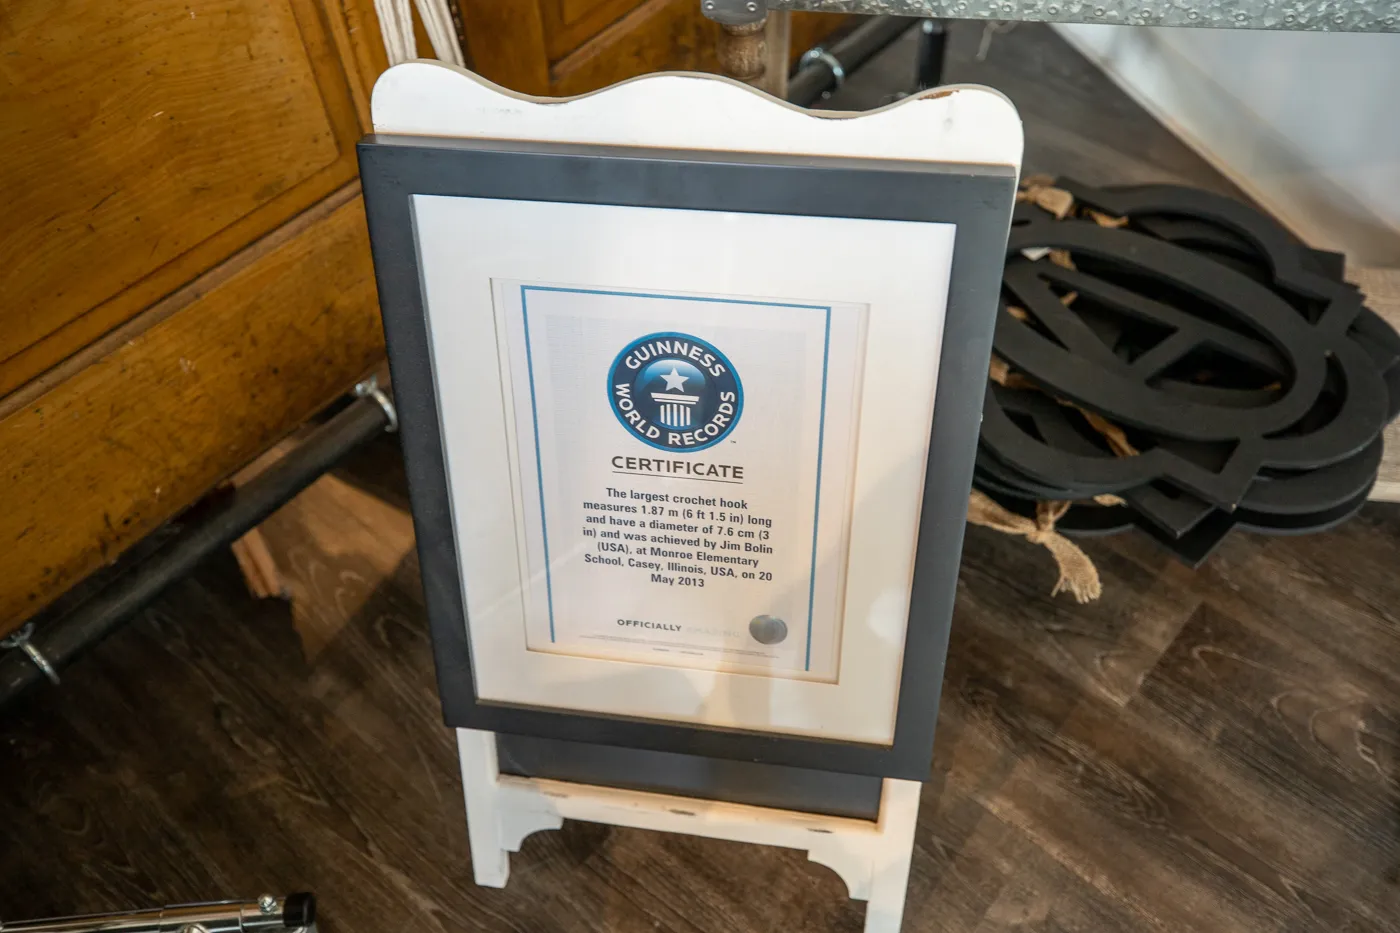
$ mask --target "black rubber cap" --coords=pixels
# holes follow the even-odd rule
[[[284,926],[291,929],[307,927],[313,924],[316,918],[316,903],[314,894],[302,892],[288,895],[284,900],[283,921]]]

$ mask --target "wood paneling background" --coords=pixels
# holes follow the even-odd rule
[[[385,60],[371,0],[137,0],[127,3],[21,1],[0,10],[0,195],[10,222],[0,227],[0,610],[2,635],[179,511],[344,390],[382,358],[383,348],[358,188],[354,144],[368,125],[368,94]]]
[[[313,0],[148,0],[112,5],[70,0],[65,3],[25,2],[9,5],[0,40],[6,119],[0,122],[0,195],[8,218],[0,242],[0,396],[25,382],[355,178],[354,143],[362,132],[350,84],[323,9]]]

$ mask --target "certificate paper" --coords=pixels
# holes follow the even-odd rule
[[[517,542],[522,570],[526,644],[531,651],[831,682],[838,681],[850,499],[866,311],[865,305],[710,294],[660,293],[496,280],[493,287],[499,349],[509,384],[507,420],[512,439],[515,506],[524,536]]]

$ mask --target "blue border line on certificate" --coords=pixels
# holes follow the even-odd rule
[[[551,643],[555,643],[555,627],[552,600],[552,585],[550,577],[550,563],[544,493],[542,479],[542,467],[539,438],[539,431],[532,357],[529,336],[527,286],[521,286],[522,320],[524,330],[527,361],[527,372],[530,384],[532,420],[533,425],[537,468],[537,485],[539,490],[543,544],[544,549],[547,597]]]
[[[830,338],[831,308],[826,306],[826,313],[823,354],[822,388],[820,412],[816,488],[814,507],[812,556],[809,583],[809,613],[806,651],[804,661],[804,671],[810,671],[810,659],[812,635],[812,621],[814,610],[814,596],[816,573],[817,546],[820,506],[820,489],[824,448],[824,430]]]
[[[815,575],[819,518],[830,341],[831,306],[726,298],[551,286],[521,285],[521,299],[533,426],[545,561],[545,572],[551,643],[555,642],[555,626],[552,599],[552,577],[550,565],[538,417],[529,330],[527,293],[531,291],[601,295],[606,296],[735,304],[751,306],[792,308],[823,311],[825,315],[822,381],[812,547],[809,582],[809,600],[804,668],[809,673],[814,609]]]

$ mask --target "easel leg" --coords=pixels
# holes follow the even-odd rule
[[[519,850],[524,839],[533,832],[560,829],[563,818],[548,802],[529,795],[503,793],[497,757],[496,735],[491,732],[458,728],[457,732],[474,876],[477,885],[500,888],[506,885],[509,875],[509,854]]]
[[[883,783],[878,823],[881,840],[872,858],[872,875],[864,929],[865,933],[899,933],[904,909],[921,788],[921,782],[885,779]]]
[[[494,733],[458,728],[457,733],[467,817],[470,848],[475,881],[478,885],[499,888],[506,886],[509,874],[509,854],[502,838],[496,803],[499,771]]]

